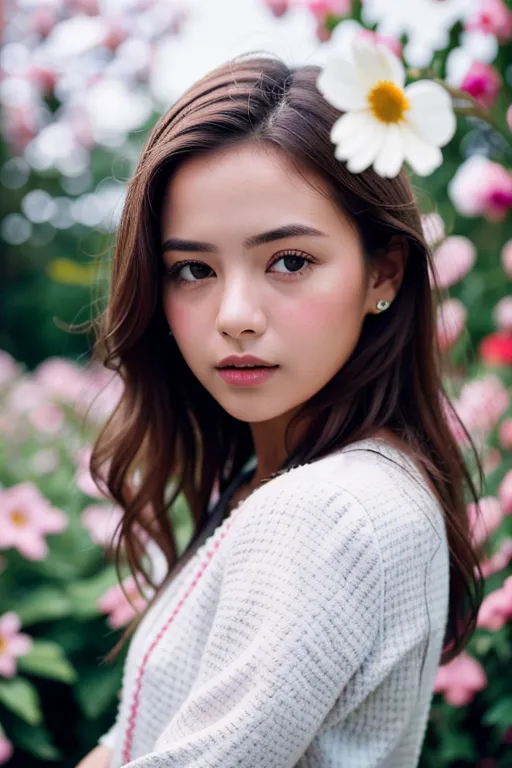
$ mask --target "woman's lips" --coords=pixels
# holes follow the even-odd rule
[[[271,378],[279,366],[271,367],[237,368],[221,368],[217,369],[224,381],[235,386],[252,386],[264,383]]]

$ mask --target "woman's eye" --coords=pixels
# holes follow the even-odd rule
[[[307,268],[309,266],[313,263],[312,259],[299,254],[292,253],[283,255],[276,259],[271,265],[273,267],[281,261],[284,269],[277,269],[276,271],[281,274],[301,274],[305,272]],[[302,269],[305,265],[306,269]]]
[[[186,283],[198,282],[209,276],[208,273],[212,271],[208,265],[201,262],[182,262],[174,265],[167,272],[167,277],[178,282],[188,282]]]

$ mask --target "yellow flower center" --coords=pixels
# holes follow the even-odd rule
[[[7,650],[8,645],[6,639],[0,635],[0,654],[5,653]]]
[[[368,101],[369,107],[374,117],[378,120],[385,123],[397,123],[404,119],[404,113],[411,107],[407,99],[403,90],[391,81],[379,81],[372,89],[368,96]]]
[[[18,510],[13,510],[10,515],[10,519],[12,524],[17,527],[23,527],[27,525],[27,519],[26,515],[22,512]]]

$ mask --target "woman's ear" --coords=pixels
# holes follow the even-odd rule
[[[409,245],[406,237],[402,235],[393,235],[385,251],[375,259],[374,263],[370,266],[366,303],[367,313],[379,314],[376,304],[380,300],[384,299],[390,302],[393,301],[401,285],[409,253]]]

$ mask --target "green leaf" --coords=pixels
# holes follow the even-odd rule
[[[512,696],[505,696],[493,704],[485,713],[482,718],[482,722],[486,725],[497,725],[503,727],[508,728],[512,722]]]
[[[60,589],[49,586],[43,586],[37,589],[32,589],[28,596],[18,601],[16,605],[16,610],[24,626],[36,623],[41,621],[52,620],[70,615],[72,611],[72,604],[68,596]]]
[[[42,760],[58,760],[62,758],[62,753],[52,743],[51,736],[47,729],[43,726],[30,726],[20,721],[11,723],[10,734],[12,739],[17,746],[29,752]]]
[[[27,722],[32,725],[39,725],[43,720],[38,694],[34,686],[27,681],[21,678],[15,678],[13,679],[0,681],[0,702],[9,710]]]
[[[45,640],[34,640],[32,651],[28,654],[18,658],[17,662],[19,670],[25,673],[70,683],[75,682],[77,678],[77,674],[73,667],[65,656],[62,649],[58,644]]]
[[[107,567],[94,577],[86,580],[79,581],[69,585],[68,590],[68,595],[72,603],[72,607],[73,615],[78,619],[86,619],[98,616],[100,612],[97,607],[97,602],[110,587],[118,583],[114,565]]]
[[[118,692],[121,686],[122,678],[122,666],[104,666],[99,669],[94,667],[87,675],[81,675],[80,679],[74,690],[76,700],[87,718],[96,719],[102,715],[116,701]]]
[[[460,732],[445,732],[443,742],[439,751],[439,758],[446,761],[449,765],[457,760],[472,760],[476,758],[477,754],[472,736],[468,733]]]

